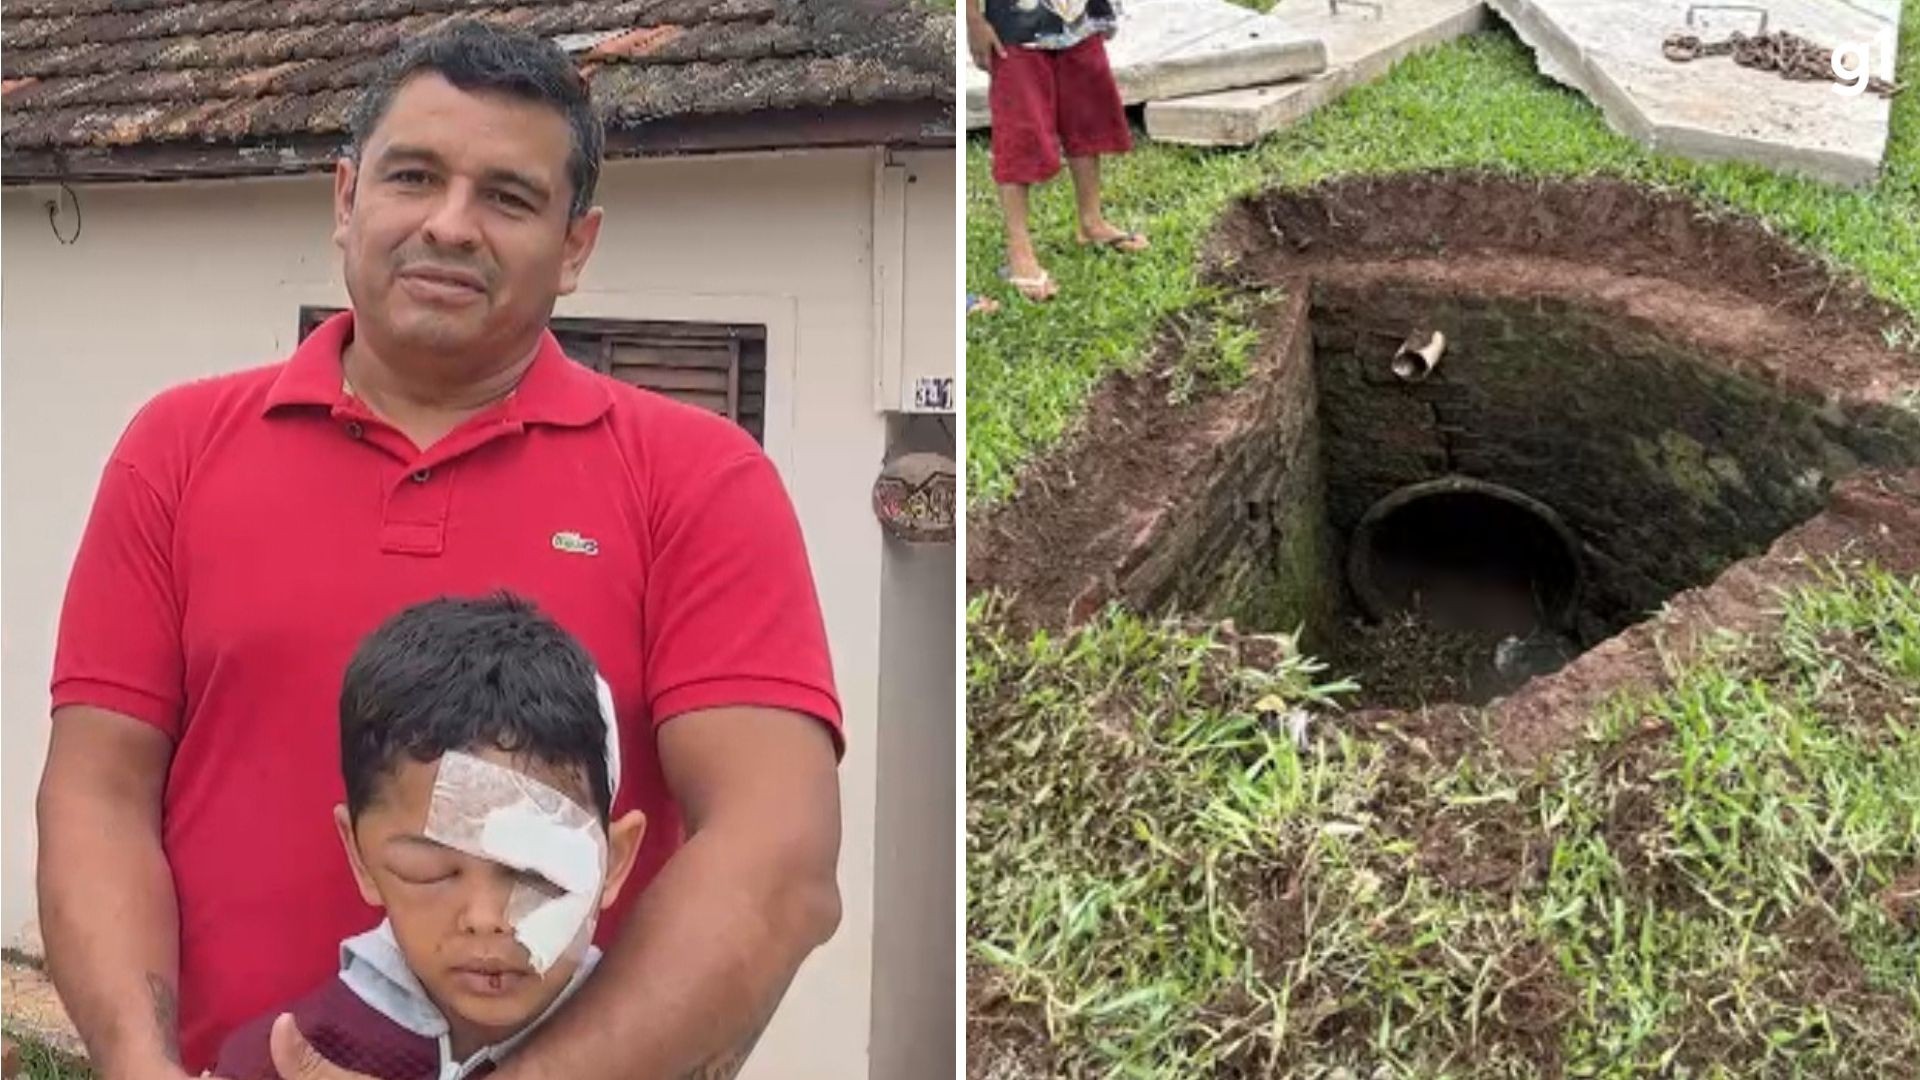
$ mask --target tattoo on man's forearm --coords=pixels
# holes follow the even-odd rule
[[[178,1000],[174,985],[155,973],[148,972],[147,978],[154,1001],[154,1018],[168,1059],[175,1065],[180,1064]]]

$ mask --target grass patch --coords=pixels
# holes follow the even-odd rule
[[[1193,306],[1173,314],[1167,326],[1177,343],[1177,359],[1172,372],[1169,404],[1178,405],[1191,400],[1196,394],[1236,386],[1246,378],[1260,334],[1254,322],[1256,309],[1272,301],[1278,293],[1258,294],[1207,289]]]
[[[1920,317],[1920,94],[1905,92],[1894,99],[1891,137],[1883,177],[1873,188],[1851,192],[1739,164],[1697,164],[1651,153],[1609,129],[1590,102],[1539,77],[1531,52],[1503,31],[1478,35],[1411,57],[1390,74],[1252,149],[1240,152],[1187,149],[1145,142],[1107,165],[1108,208],[1114,221],[1151,232],[1154,248],[1131,258],[1079,251],[1072,245],[1072,196],[1064,180],[1039,187],[1032,200],[1042,259],[1062,284],[1062,294],[1046,306],[1024,303],[996,279],[1003,261],[998,206],[983,138],[967,145],[967,281],[1007,302],[994,317],[967,319],[967,423],[969,500],[979,506],[1006,496],[1022,463],[1052,445],[1071,427],[1093,386],[1113,370],[1135,368],[1162,321],[1205,306],[1210,298],[1195,275],[1195,252],[1229,201],[1261,187],[1302,187],[1335,177],[1449,168],[1557,178],[1605,175],[1685,192],[1714,207],[1745,213],[1862,279],[1875,294]],[[1904,7],[1901,80],[1920,84],[1920,3]],[[1887,327],[1882,332],[1920,344],[1913,327]]]
[[[1920,736],[1920,581],[1853,565],[1787,597],[1777,632],[1720,647],[1683,669],[1671,690],[1608,707],[1580,744],[1526,774],[1506,768],[1472,732],[1356,726],[1332,709],[1342,693],[1284,638],[1237,638],[1215,630],[1112,613],[1071,635],[1022,637],[1004,628],[989,597],[968,608],[968,907],[970,955],[1010,998],[1044,1015],[1057,1074],[1110,1076],[1339,1075],[1427,1077],[1806,1075],[1840,1077],[1902,1074],[1920,1052]],[[1301,706],[1319,716],[1299,747],[1275,714]]]
[[[4,1030],[5,1037],[15,1045],[21,1074],[28,1080],[92,1080],[93,1073],[85,1061],[73,1055],[63,1052],[7,1026]]]

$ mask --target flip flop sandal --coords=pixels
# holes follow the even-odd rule
[[[1001,270],[1001,277],[1016,289],[1022,297],[1030,302],[1040,303],[1049,301],[1059,294],[1057,284],[1048,271],[1043,270],[1037,277],[1015,277],[1006,267]]]
[[[967,315],[988,315],[999,311],[1001,306],[998,301],[991,297],[981,294],[967,293],[965,311]]]
[[[1126,255],[1137,254],[1146,250],[1151,246],[1147,237],[1138,231],[1129,231],[1100,239],[1078,238],[1080,247],[1115,252]]]

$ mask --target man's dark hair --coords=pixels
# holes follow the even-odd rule
[[[404,754],[420,762],[436,761],[447,753],[492,747],[584,775],[593,805],[604,825],[612,812],[606,729],[599,706],[595,668],[580,643],[522,599],[503,593],[487,599],[442,598],[410,607],[388,620],[363,641],[347,667],[340,700],[341,763],[350,815],[356,820]]]
[[[591,208],[603,156],[604,132],[586,84],[565,52],[549,41],[520,30],[496,27],[470,19],[455,21],[413,42],[387,63],[357,101],[350,118],[355,163],[401,85],[414,75],[433,71],[464,92],[497,92],[551,107],[565,115],[573,134],[568,172],[573,187],[570,216],[577,219]]]

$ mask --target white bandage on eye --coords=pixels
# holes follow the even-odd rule
[[[545,879],[546,885],[514,884],[504,916],[542,976],[563,957],[583,952],[592,935],[607,870],[608,851],[605,831],[595,816],[561,791],[521,773],[459,751],[442,756],[431,798],[425,836],[452,849]],[[619,740],[610,687],[596,675],[599,708],[607,731],[607,754],[610,790],[618,792]]]

